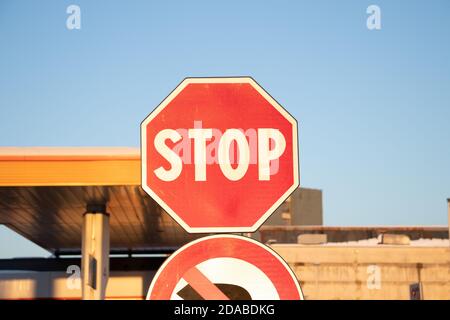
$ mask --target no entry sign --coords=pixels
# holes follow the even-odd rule
[[[254,232],[294,190],[299,184],[297,136],[297,123],[293,117],[251,78],[187,78],[141,123],[142,187],[151,196],[182,226],[190,233],[239,232]]]
[[[153,279],[147,295],[147,299],[156,300],[297,300],[304,298],[297,279],[292,271],[283,259],[271,249],[252,239],[233,235],[216,235],[199,239],[184,246],[171,255],[160,268]]]

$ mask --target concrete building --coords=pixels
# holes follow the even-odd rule
[[[265,225],[323,225],[323,219],[322,190],[301,187],[294,191],[292,195],[274,213],[265,223]]]

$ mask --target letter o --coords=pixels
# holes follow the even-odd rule
[[[237,129],[227,129],[223,135],[220,140],[218,150],[218,158],[220,167],[224,175],[230,180],[235,181],[240,180],[244,176],[248,169],[250,158],[250,152],[248,142],[246,137],[243,132]],[[231,167],[230,154],[230,147],[233,141],[236,141],[239,154],[238,164],[236,168]]]

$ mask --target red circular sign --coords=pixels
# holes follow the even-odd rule
[[[299,185],[297,134],[297,124],[294,118],[287,112],[251,78],[186,78],[141,124],[142,188],[151,196],[181,225],[190,233],[236,232],[254,232]]]
[[[185,245],[170,256],[159,269],[152,281],[146,299],[155,300],[193,300],[197,299],[214,300],[303,300],[303,295],[297,279],[295,275],[284,260],[270,248],[250,238],[232,235],[216,235],[199,239]]]

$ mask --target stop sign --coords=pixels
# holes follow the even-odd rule
[[[141,123],[142,188],[189,233],[240,232],[254,232],[299,185],[297,134],[297,124],[294,118],[251,78],[187,78]]]

